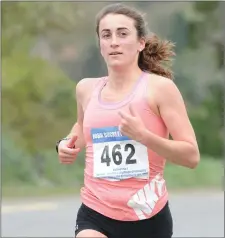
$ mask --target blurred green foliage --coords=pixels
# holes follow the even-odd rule
[[[55,152],[55,142],[68,133],[76,119],[76,102],[74,97],[76,82],[82,78],[100,76],[107,73],[99,52],[95,35],[94,17],[98,10],[108,3],[52,2],[2,2],[2,9],[2,132],[3,184],[8,184],[16,182],[42,183],[53,184],[69,183],[79,185],[82,179],[83,169],[75,170],[73,166],[69,167],[60,165]],[[220,2],[154,3],[133,3],[131,4],[148,13],[146,17],[150,24],[151,29],[164,38],[168,38],[175,42],[177,46],[176,51],[177,55],[174,67],[176,82],[184,97],[190,118],[195,130],[201,153],[216,158],[222,158],[224,141],[223,126],[223,87],[222,80],[224,76],[223,46],[222,35],[222,22],[220,16]],[[78,167],[83,168],[83,154],[81,154]],[[167,11],[163,13],[163,6]]]

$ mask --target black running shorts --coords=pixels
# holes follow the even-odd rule
[[[91,229],[99,232],[103,234],[109,238],[171,238],[173,233],[173,222],[168,202],[164,207],[159,213],[152,217],[148,219],[135,221],[121,221],[112,219],[101,214],[86,206],[86,205],[82,204],[78,211],[75,232],[75,236],[81,231],[87,229]]]

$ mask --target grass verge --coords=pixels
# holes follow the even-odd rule
[[[222,160],[214,159],[207,157],[203,157],[200,162],[198,166],[194,169],[188,169],[184,167],[179,166],[170,164],[167,164],[164,176],[166,180],[168,189],[174,190],[193,189],[207,189],[222,188],[224,177],[224,169],[223,165]]]

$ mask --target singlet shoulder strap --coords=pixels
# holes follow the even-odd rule
[[[102,78],[98,78],[94,84],[93,89],[92,98],[94,95],[94,97],[98,96],[99,91],[103,88],[106,83],[106,77],[100,77]]]

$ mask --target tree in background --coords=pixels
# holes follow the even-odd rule
[[[177,60],[176,59],[175,71],[178,76],[177,82],[183,93],[187,103],[191,120],[195,129],[201,153],[210,155],[221,158],[223,153],[223,135],[221,131],[223,127],[223,115],[222,110],[224,106],[223,103],[223,86],[222,81],[224,77],[223,47],[222,34],[222,23],[220,17],[220,13],[219,2],[193,2],[190,9],[185,9],[184,14],[180,14],[177,23],[178,26],[182,21],[186,31],[185,47],[179,50]]]
[[[16,170],[20,167],[31,181],[33,172],[37,176],[44,176],[59,182],[61,178],[57,172],[57,162],[54,149],[56,140],[64,136],[70,129],[76,119],[76,103],[74,97],[76,82],[85,77],[105,75],[106,71],[98,49],[93,20],[97,11],[106,3],[94,3],[90,8],[90,3],[66,2],[2,2],[2,101],[3,159],[3,163],[8,169],[14,167],[12,173],[22,182],[25,178]],[[224,105],[222,100],[223,90],[222,81],[224,73],[221,15],[219,2],[158,3],[131,3],[149,13],[151,27],[155,26],[156,32],[176,42],[176,50],[177,56],[174,65],[176,83],[184,96],[192,123],[195,129],[201,153],[221,158],[222,156],[223,135],[221,131],[223,123],[222,109]],[[8,181],[12,178],[5,173],[4,178]],[[166,5],[166,14],[163,14],[163,9]]]

